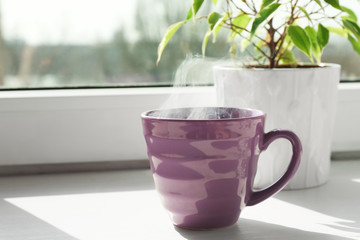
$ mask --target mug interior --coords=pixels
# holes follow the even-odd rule
[[[262,111],[254,109],[222,107],[197,107],[195,108],[182,108],[162,109],[149,111],[142,114],[143,117],[148,118],[166,119],[183,120],[215,120],[238,119],[244,119],[257,117],[266,115]]]

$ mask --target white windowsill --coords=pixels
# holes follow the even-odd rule
[[[190,104],[199,106],[204,105],[210,106],[215,105],[215,89],[211,87],[198,87],[194,88],[149,88],[61,90],[15,91],[0,92],[0,165],[12,165],[23,164],[89,162],[146,159],[146,150],[143,138],[140,117],[141,112],[161,106],[171,94],[177,93],[176,98],[180,102],[178,106]],[[360,151],[360,129],[357,124],[360,117],[360,83],[347,83],[339,85],[338,111],[332,147],[332,151]],[[193,95],[197,96],[195,102],[190,100]]]
[[[359,175],[360,161],[333,161],[331,167],[330,179],[325,185],[315,188],[292,191],[284,191],[252,207],[246,207],[241,214],[238,222],[233,227],[212,231],[192,231],[175,228],[166,213],[155,190],[150,170],[103,172],[79,174],[65,174],[29,176],[20,176],[1,178],[0,207],[1,211],[0,220],[0,239],[24,240],[29,239],[59,239],[64,240],[81,239],[85,240],[107,239],[127,239],[131,240],[154,239],[174,240],[195,239],[215,240],[220,239],[240,239],[244,240],[255,239],[276,240],[280,239],[303,240],[313,240],[317,239],[330,240],[360,239],[360,207],[359,203],[360,193],[360,180]]]

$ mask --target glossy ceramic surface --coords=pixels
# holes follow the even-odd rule
[[[169,213],[174,225],[185,228],[194,229],[206,229],[226,227],[232,225],[237,222],[241,211],[245,206],[254,205],[264,200],[282,189],[294,174],[300,164],[301,146],[300,139],[293,133],[286,130],[277,130],[264,134],[265,114],[258,110],[225,108],[211,108],[228,114],[220,115],[219,119],[199,120],[186,120],[192,109],[188,108],[166,118],[161,117],[161,111],[150,111],[142,114],[143,131],[148,149],[148,154],[155,183],[163,204]],[[289,166],[286,172],[275,184],[261,191],[253,191],[253,183],[257,168],[257,162],[260,152],[266,149],[271,142],[278,138],[284,138],[289,140],[292,145],[293,155]]]

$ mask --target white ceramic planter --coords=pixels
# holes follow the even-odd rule
[[[217,92],[217,97],[219,106],[244,107],[260,109],[267,112],[266,131],[276,128],[282,128],[292,130],[300,137],[303,147],[302,161],[296,175],[285,188],[290,189],[295,189],[319,186],[327,181],[329,173],[332,131],[334,123],[337,95],[337,87],[340,77],[340,66],[335,64],[324,64],[324,66],[316,68],[274,69],[246,69],[228,65],[214,67],[214,79]],[[272,144],[266,152],[260,158],[257,175],[255,181],[255,186],[261,188],[271,184],[279,178],[285,170],[290,160],[291,153],[290,144],[285,141]]]

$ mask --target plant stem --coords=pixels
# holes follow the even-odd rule
[[[287,35],[287,27],[294,23],[295,20],[299,18],[299,16],[297,16],[295,11],[298,0],[296,0],[294,4],[294,5],[291,6],[290,16],[288,21],[283,25],[284,29],[278,40],[276,42],[276,46],[277,48],[274,53],[275,57],[274,58],[278,57],[276,58],[278,59],[274,59],[274,67],[278,67],[279,63],[286,51],[287,47],[286,46],[284,50],[283,47],[283,46],[285,42],[285,39]],[[276,29],[277,30],[279,30],[280,27]],[[291,3],[293,2],[292,0]]]
[[[276,60],[275,62],[276,56],[276,48],[275,37],[276,29],[274,29],[273,24],[273,19],[270,19],[269,23],[268,21],[269,28],[267,29],[269,40],[269,42],[267,42],[268,47],[270,51],[269,60],[269,67],[272,68],[277,67],[275,66]]]

